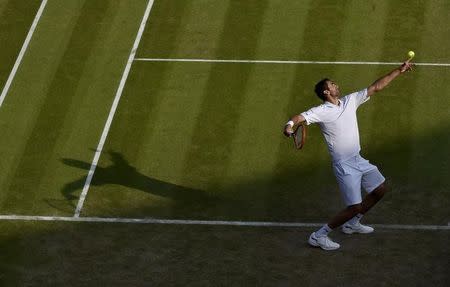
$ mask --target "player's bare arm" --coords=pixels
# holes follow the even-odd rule
[[[285,125],[284,127],[284,131],[283,132],[285,136],[289,137],[293,134],[294,130],[294,127],[301,123],[305,122],[306,119],[301,115],[293,115]]]
[[[404,72],[412,70],[412,68],[413,64],[408,60],[399,67],[395,69],[389,73],[375,81],[375,82],[368,87],[368,95],[369,97],[373,95],[377,92],[382,90],[383,89],[394,79]]]

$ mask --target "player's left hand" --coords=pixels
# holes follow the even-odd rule
[[[411,60],[409,60],[405,62],[401,65],[400,70],[400,72],[403,73],[407,71],[412,71],[413,69],[414,64],[409,61]]]
[[[289,125],[286,125],[283,132],[286,137],[291,137],[294,131],[293,132],[293,127]]]

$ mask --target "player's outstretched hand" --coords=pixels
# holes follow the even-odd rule
[[[407,71],[412,71],[413,69],[414,64],[410,62],[410,59],[408,60],[402,64],[400,68],[400,72],[403,73]]]
[[[291,137],[294,131],[293,132],[293,127],[289,125],[287,125],[284,127],[284,131],[283,132],[286,137]]]

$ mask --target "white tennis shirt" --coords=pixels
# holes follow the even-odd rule
[[[360,153],[360,145],[359,134],[356,111],[359,106],[371,98],[367,96],[367,89],[365,89],[345,96],[339,99],[339,106],[326,101],[321,105],[314,107],[307,111],[300,114],[306,119],[307,124],[318,123],[323,134],[333,161],[335,163],[343,161]]]

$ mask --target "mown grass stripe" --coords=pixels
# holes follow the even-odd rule
[[[25,40],[17,58],[16,61],[8,78],[0,96],[0,107],[1,107],[6,96],[17,71],[30,42],[36,27],[39,21],[47,3],[47,0],[43,0],[41,3],[40,8],[39,8],[32,24]]]
[[[156,63],[150,68],[158,70],[158,73],[153,73],[151,77],[139,67],[134,67],[127,81],[127,86],[124,91],[125,99],[121,104],[115,116],[116,119],[113,124],[108,147],[111,151],[118,152],[123,152],[127,160],[134,164],[137,161],[142,157],[142,146],[153,132],[161,99],[160,91],[166,82],[170,80],[173,67],[164,63]],[[170,54],[177,49],[177,39],[182,31],[183,22],[189,9],[190,1],[156,1],[152,9],[152,16],[148,21],[148,25],[143,34],[139,52],[145,45],[146,40],[150,39],[157,42],[160,41],[172,43],[166,47],[166,52]],[[155,53],[156,47],[150,46],[148,52]],[[166,29],[170,29],[170,33],[160,33]],[[169,18],[174,20],[169,22],[161,21]],[[94,178],[94,182],[98,179]]]
[[[328,196],[331,179],[329,167],[325,163],[328,159],[327,150],[319,146],[322,142],[318,135],[314,137],[314,132],[310,133],[308,145],[317,147],[308,150],[305,154],[292,154],[292,148],[286,149],[286,142],[280,142],[277,151],[277,160],[271,180],[274,191],[268,194],[269,202],[279,202],[270,206],[270,213],[276,212],[280,205],[286,205],[293,209],[296,205],[300,207],[306,203],[301,199],[308,196],[309,206],[321,204],[327,200],[333,200]],[[348,13],[348,3],[334,2],[319,0],[310,3],[307,15],[302,39],[302,43],[308,43],[313,50],[309,53],[312,57],[318,51],[326,46],[326,53],[334,62],[340,48],[338,44],[343,32],[344,24],[343,20]],[[315,83],[325,77],[332,77],[337,67],[325,70],[320,67],[312,69],[304,65],[298,65],[293,72],[294,76],[288,93],[285,97],[285,122],[291,116],[306,110],[313,105],[317,105],[320,101],[313,93],[313,88]],[[304,53],[302,45],[298,51],[298,58]],[[308,181],[308,188],[302,187],[302,181]],[[295,197],[285,197],[286,193],[295,195]],[[323,19],[322,15],[329,13],[329,17]],[[292,198],[296,198],[300,202],[292,202]],[[308,61],[303,64],[317,64]],[[280,138],[282,135],[280,127]],[[322,62],[327,64],[332,62]],[[320,184],[321,188],[316,185]]]
[[[20,160],[11,181],[5,202],[21,202],[21,208],[32,208],[36,203],[34,199],[40,196],[37,192],[47,169],[52,156],[64,130],[64,124],[71,106],[81,100],[77,95],[77,89],[97,39],[101,30],[101,25],[91,25],[97,21],[103,21],[108,7],[108,2],[98,1],[86,1],[81,8],[67,45],[53,78],[50,83],[43,103],[35,108],[38,112],[32,131],[28,138]],[[92,9],[99,13],[91,13]]]
[[[199,113],[196,118],[196,122],[190,145],[190,149],[187,154],[183,169],[185,174],[182,183],[189,186],[193,184],[202,189],[214,189],[221,186],[222,177],[228,166],[231,154],[232,141],[235,136],[237,125],[240,119],[241,110],[248,87],[248,82],[253,71],[253,66],[225,65],[215,63],[211,67]],[[254,57],[257,52],[258,39],[262,31],[262,25],[268,5],[268,0],[256,3],[231,1],[228,6],[216,53],[216,57],[225,57],[230,54],[240,57]],[[231,46],[239,41],[240,46]]]
[[[387,3],[380,1],[373,5],[367,5],[367,3],[357,1],[351,3],[351,11],[350,16],[345,22],[344,35],[340,44],[341,50],[346,51],[339,55],[340,58],[359,57],[363,56],[372,59],[383,59],[382,54],[387,20],[389,11]],[[394,67],[381,66],[353,67],[350,71],[348,67],[342,65],[338,70],[336,78],[341,87],[341,91],[345,91],[346,94],[365,88]],[[362,153],[367,152],[370,148],[374,148],[374,143],[379,135],[380,129],[371,126],[378,123],[373,121],[372,116],[378,116],[377,105],[383,105],[383,99],[378,100],[378,96],[372,101],[362,106],[358,113],[358,119],[360,131],[360,140],[362,148]],[[371,29],[368,34],[366,23],[371,23]],[[394,63],[397,68],[401,63]]]
[[[448,109],[443,107],[448,107],[450,103],[449,97],[441,97],[440,95],[449,94],[450,90],[447,84],[449,74],[436,69],[431,71],[423,69],[418,69],[409,75],[408,88],[412,93],[406,93],[405,102],[409,102],[409,107],[410,118],[407,125],[411,128],[413,136],[409,135],[410,139],[407,144],[410,145],[411,153],[408,158],[409,172],[407,183],[413,182],[419,178],[427,178],[415,186],[424,186],[419,190],[427,190],[427,196],[420,201],[426,206],[436,206],[436,202],[441,202],[445,207],[445,202],[449,203],[449,186],[446,180],[450,166],[450,158],[447,151],[441,147],[450,144],[450,135],[448,131],[450,116]],[[433,40],[449,37],[440,29],[434,29],[439,26],[441,19],[448,17],[448,9],[443,9],[441,5],[436,5],[435,1],[426,1],[424,9],[420,9],[423,14],[423,26],[419,35],[417,49],[424,52]],[[426,143],[417,139],[417,135],[436,128],[442,129],[442,133],[434,133]],[[440,87],[440,91],[435,94],[429,93],[429,86]],[[434,209],[434,213],[449,213],[441,209]],[[433,120],[429,122],[429,115],[433,115]]]
[[[273,151],[278,148],[280,141],[285,141],[278,131],[286,116],[283,108],[285,104],[284,95],[288,95],[291,82],[299,80],[294,77],[295,65],[256,65],[250,84],[251,90],[246,96],[242,114],[237,132],[238,136],[234,140],[232,151],[232,168],[227,172],[242,180],[246,177],[252,176],[263,171],[269,173],[273,172],[277,154]],[[307,14],[312,1],[307,0],[290,5],[271,0],[267,15],[263,23],[263,29],[260,37],[257,55],[264,55],[276,53],[280,50],[285,51],[283,48],[288,46],[294,50],[304,47],[303,37],[307,21]],[[280,21],[279,15],[284,15],[284,21]],[[230,182],[237,181],[230,178]],[[270,121],[266,120],[270,117]]]
[[[383,129],[383,137],[390,139],[401,138],[404,153],[395,155],[396,161],[387,167],[383,168],[385,174],[394,174],[395,170],[403,170],[403,174],[395,176],[392,180],[392,184],[407,184],[415,180],[411,176],[412,168],[404,168],[411,165],[411,159],[415,154],[412,148],[415,136],[414,122],[419,116],[412,112],[415,105],[412,93],[418,89],[418,78],[420,70],[410,74],[406,73],[399,76],[374,98],[379,96],[383,104],[377,105],[370,121],[371,125],[367,128],[375,133],[380,124],[380,114],[384,119],[389,120],[389,129]],[[398,5],[390,1],[387,3],[388,9],[386,24],[386,28],[383,39],[380,40],[383,44],[381,57],[388,58],[394,52],[399,50],[399,43],[403,43],[408,47],[415,47],[416,51],[421,51],[421,40],[424,34],[428,33],[424,28],[425,11],[428,5],[434,5],[428,1],[419,1],[412,3],[411,9],[398,9]],[[385,154],[376,154],[377,159],[382,159]],[[411,26],[415,27],[414,33],[409,33]],[[384,71],[381,76],[389,71]]]
[[[89,171],[87,176],[86,181],[79,199],[74,215],[74,217],[79,217],[85,200],[89,189],[90,184],[92,179],[99,159],[114,116],[116,110],[119,102],[127,79],[138,47],[150,13],[153,5],[154,0],[149,0],[136,37],[133,45],[124,71],[118,88],[109,114],[104,128],[98,145]]]

